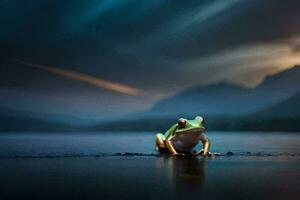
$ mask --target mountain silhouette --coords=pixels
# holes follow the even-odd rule
[[[90,128],[93,130],[130,131],[134,130],[139,131],[157,131],[166,130],[171,124],[176,123],[177,117],[183,117],[190,118],[196,115],[202,115],[205,117],[207,130],[213,130],[230,131],[234,130],[243,131],[300,131],[300,67],[296,66],[272,76],[268,76],[260,85],[253,89],[250,89],[239,86],[226,83],[221,83],[205,86],[192,87],[183,91],[172,97],[161,100],[148,112],[138,113],[127,118],[100,124]]]
[[[189,88],[179,93],[172,97],[161,100],[155,105],[153,107],[150,112],[153,115],[170,116],[174,116],[178,117],[179,115],[186,116],[202,115],[215,116],[228,116],[243,115],[258,111],[273,105],[299,92],[300,92],[300,66],[294,66],[294,67],[286,70],[274,75],[266,77],[266,78],[260,85],[253,89],[243,87],[227,83],[221,83],[205,86],[201,86]]]
[[[269,107],[253,113],[245,115],[233,116],[209,116],[205,118],[206,129],[212,131],[269,131],[288,131],[299,132],[300,128],[300,93],[299,93],[289,98]],[[100,124],[96,126],[90,128],[90,130],[121,131],[160,131],[168,129],[170,125],[176,123],[176,118],[167,116],[163,117],[151,117],[146,118],[126,119],[105,123]]]
[[[257,113],[258,116],[266,118],[287,118],[300,119],[300,93],[298,93],[287,99],[261,111]]]
[[[297,65],[289,69],[283,71],[279,73],[272,76],[267,76],[263,82],[256,88],[257,91],[266,92],[272,92],[273,96],[275,94],[281,97],[288,97],[297,93],[300,91],[300,65]]]

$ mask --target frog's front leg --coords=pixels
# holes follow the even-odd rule
[[[211,145],[209,140],[203,133],[202,136],[200,138],[201,144],[202,142],[203,148],[197,153],[195,154],[197,155],[201,155],[205,156],[209,155],[210,151],[209,153],[210,145]]]
[[[160,133],[156,134],[156,147],[159,152],[168,152],[174,155],[177,155],[177,153],[175,149],[171,143],[170,139],[174,138],[172,137],[171,137],[167,139],[166,139],[164,135]]]
[[[166,146],[169,151],[172,155],[178,155],[178,154],[171,142],[171,139],[175,136],[171,137],[166,140],[165,141]]]
[[[210,143],[207,137],[205,141],[202,141],[203,145],[203,154],[204,156],[208,155],[210,147]]]
[[[162,152],[166,151],[167,149],[166,145],[165,144],[165,138],[163,134],[162,133],[158,133],[157,135],[156,133],[156,139],[155,137],[157,151]]]

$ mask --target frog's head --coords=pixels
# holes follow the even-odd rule
[[[185,118],[180,118],[178,121],[177,130],[176,128],[176,133],[182,133],[199,131],[203,132],[204,128],[204,119],[202,117],[198,116],[192,120],[184,119]]]

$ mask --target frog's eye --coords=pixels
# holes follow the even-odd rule
[[[196,115],[195,120],[199,121],[199,123],[204,123],[204,121],[203,117],[199,116],[197,116]]]
[[[186,120],[182,118],[181,117],[178,121],[178,127],[180,128],[184,128],[186,125]]]

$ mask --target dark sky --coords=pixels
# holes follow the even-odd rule
[[[300,62],[300,2],[296,0],[218,0],[191,0],[187,1],[175,0],[67,0],[63,1],[59,0],[0,0],[0,52],[2,57],[0,91],[2,95],[1,101],[4,106],[30,110],[30,102],[37,100],[41,105],[34,110],[45,112],[50,111],[78,116],[84,112],[84,116],[99,119],[104,116],[126,113],[147,108],[160,98],[170,95],[191,86],[224,81],[250,86],[255,86],[266,76],[290,67]],[[135,95],[110,90],[110,86],[106,87],[82,80],[84,75],[94,78],[142,92]],[[63,69],[65,73],[55,73],[33,67],[33,65],[41,65],[55,70]],[[74,78],[65,75],[72,72],[79,73],[80,77]],[[17,59],[31,64],[16,63]]]

